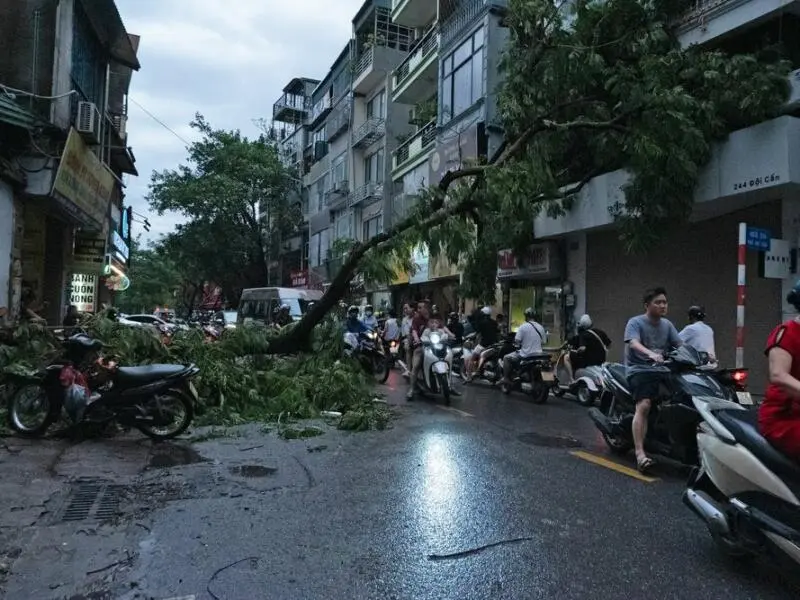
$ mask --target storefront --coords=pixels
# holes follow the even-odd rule
[[[569,320],[567,314],[567,298],[569,290],[564,287],[564,267],[561,249],[555,241],[532,245],[524,255],[517,256],[509,249],[501,251],[498,256],[498,278],[502,292],[502,310],[508,316],[511,329],[515,331],[524,321],[524,312],[526,308],[533,307],[549,333],[551,344],[563,340],[569,331]]]

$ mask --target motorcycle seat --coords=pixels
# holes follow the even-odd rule
[[[521,362],[528,363],[545,360],[550,360],[552,356],[548,353],[538,353],[540,354],[535,354],[525,357],[521,357]]]
[[[79,347],[85,350],[94,350],[96,351],[102,349],[103,345],[100,341],[92,338],[84,334],[77,334],[69,337],[66,341],[68,346]]]
[[[156,364],[147,366],[131,367],[119,367],[115,374],[115,378],[116,382],[122,385],[141,385],[162,379],[173,377],[187,371],[187,367],[183,365],[163,364]]]
[[[713,412],[717,418],[734,436],[737,441],[748,450],[776,475],[784,481],[786,485],[795,490],[800,489],[800,463],[795,462],[771,445],[767,439],[762,436],[758,429],[758,410],[744,410],[726,409]]]
[[[627,371],[625,366],[621,364],[610,364],[606,366],[607,370],[616,381],[620,385],[627,391],[629,383],[628,385]]]

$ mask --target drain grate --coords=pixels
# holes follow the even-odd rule
[[[518,440],[524,443],[541,447],[562,448],[580,448],[584,446],[579,440],[566,436],[559,436],[545,435],[533,432],[518,435]]]
[[[94,482],[78,484],[74,489],[60,519],[63,522],[70,522],[91,520],[104,521],[117,516],[125,487],[120,485],[113,485]]]

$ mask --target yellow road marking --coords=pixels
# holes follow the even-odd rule
[[[463,417],[474,418],[474,415],[469,413],[453,407],[444,406],[436,404],[436,407],[442,410],[458,414]]]
[[[610,460],[604,458],[584,451],[573,451],[569,453],[576,457],[587,461],[593,464],[607,468],[614,471],[648,483],[659,481],[659,478],[650,477],[642,474],[636,470],[619,464]]]

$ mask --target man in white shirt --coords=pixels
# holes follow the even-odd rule
[[[716,361],[714,332],[712,328],[704,322],[705,316],[705,312],[703,308],[699,306],[693,306],[688,310],[689,324],[678,334],[683,343],[694,348],[699,352],[703,352],[708,353],[710,360]]]
[[[529,306],[524,313],[526,321],[519,328],[516,333],[515,340],[515,344],[519,345],[519,350],[510,353],[505,356],[503,360],[503,365],[504,381],[509,384],[513,367],[518,364],[521,359],[543,353],[543,346],[546,340],[546,331],[542,325],[536,321],[534,309]]]

